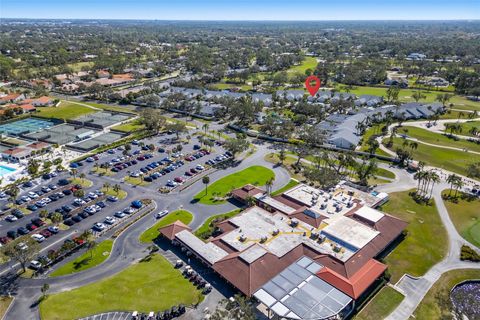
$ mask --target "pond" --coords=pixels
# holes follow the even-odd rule
[[[463,282],[457,285],[451,290],[450,297],[456,311],[460,314],[465,315],[468,319],[473,320],[480,319],[480,281],[474,280],[476,281],[469,281]]]

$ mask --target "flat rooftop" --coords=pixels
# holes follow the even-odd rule
[[[334,191],[328,192],[311,187],[307,185],[301,184],[284,193],[286,197],[297,201],[308,207],[313,214],[321,215],[327,218],[332,218],[338,216],[342,216],[357,206],[362,201],[353,194],[350,194],[342,189],[336,188]]]
[[[205,243],[194,235],[188,230],[183,230],[176,234],[176,238],[200,256],[211,264],[213,264],[228,255],[228,253],[222,249],[211,242]]]
[[[335,241],[333,237],[320,240],[318,236],[327,225],[322,223],[319,228],[315,228],[303,222],[296,219],[292,220],[282,213],[277,213],[273,214],[259,207],[251,207],[242,213],[230,219],[230,223],[239,227],[221,236],[221,240],[237,251],[242,252],[244,260],[250,263],[263,255],[263,250],[257,249],[258,246],[280,258],[301,244],[305,244],[318,252],[330,255],[342,261],[346,261],[355,253],[356,249],[352,250],[339,241]],[[344,218],[354,222],[351,218]],[[343,247],[338,251],[338,246]],[[251,250],[256,250],[253,252],[248,252]],[[295,225],[291,224],[294,220]]]
[[[322,234],[325,234],[329,237],[334,241],[345,247],[352,246],[351,250],[355,251],[362,248],[366,245],[377,236],[380,232],[363,224],[352,219],[347,217],[338,217],[337,219],[333,220],[322,230]]]

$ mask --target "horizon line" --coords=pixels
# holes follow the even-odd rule
[[[0,17],[0,25],[2,19],[15,20],[15,19],[20,20],[84,20],[88,21],[95,20],[118,21],[143,21],[188,22],[321,22],[344,21],[348,22],[363,21],[361,22],[376,21],[390,22],[401,21],[480,21],[480,18],[458,18],[420,19],[328,19],[310,20],[312,19],[304,20],[294,19],[290,20],[280,19],[160,19],[138,18],[73,18],[65,17],[67,18],[52,17],[48,18],[44,17],[39,17],[35,18],[29,17]]]

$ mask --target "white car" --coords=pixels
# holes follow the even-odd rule
[[[92,192],[89,192],[87,196],[92,199],[94,199],[98,198],[98,195]]]
[[[107,224],[111,225],[115,223],[116,221],[117,220],[113,217],[109,216],[107,216],[104,221]]]
[[[74,201],[74,203],[78,205],[82,205],[86,203],[85,201],[79,198],[76,198]]]
[[[18,243],[17,247],[21,250],[27,250],[28,248],[28,247],[25,243],[21,242],[19,243]]]
[[[93,206],[89,206],[85,208],[84,207],[84,212],[88,213],[89,214],[93,214],[97,212],[97,211]]]
[[[158,220],[159,219],[167,215],[170,212],[167,210],[163,210],[158,213],[157,212],[155,216]]]
[[[12,215],[7,215],[9,216],[6,216],[5,220],[9,222],[13,222],[18,220],[18,218]]]
[[[37,194],[34,192],[28,192],[28,197],[33,199],[39,197],[38,194]]]
[[[140,175],[140,173],[136,171],[135,172],[131,172],[130,175],[130,177],[139,177]]]
[[[49,203],[53,201],[49,198],[43,198],[41,201],[48,204]]]
[[[93,229],[94,229],[98,231],[102,231],[106,229],[106,225],[104,223],[98,222],[93,225]]]
[[[33,259],[30,263],[29,267],[32,269],[37,270],[41,268],[42,266],[42,264],[38,261],[34,260]]]
[[[194,168],[197,170],[204,170],[205,169],[204,166],[200,165],[198,165]]]
[[[40,243],[44,241],[45,239],[45,237],[39,234],[33,234],[31,237],[31,238]]]

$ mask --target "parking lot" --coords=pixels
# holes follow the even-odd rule
[[[10,208],[8,195],[0,198],[2,213],[0,217],[0,244],[4,244],[21,236],[30,237],[40,243],[41,255],[61,246],[65,240],[79,235],[86,230],[91,230],[96,237],[112,229],[135,212],[131,205],[135,198],[129,195],[124,199],[106,195],[101,190],[106,182],[110,188],[117,183],[125,191],[138,195],[142,193],[132,191],[138,184],[155,192],[169,192],[185,185],[193,179],[197,179],[211,170],[215,164],[221,163],[229,159],[230,155],[223,150],[221,143],[215,142],[214,147],[206,148],[198,137],[193,136],[188,143],[177,140],[174,134],[163,133],[156,136],[132,142],[127,149],[123,146],[93,155],[87,159],[71,164],[69,170],[52,173],[20,185],[14,208]],[[80,175],[86,180],[91,180],[93,185],[83,188],[77,184]],[[61,223],[53,225],[51,220],[52,216],[62,216]],[[76,182],[72,183],[71,169],[75,169]],[[79,197],[73,194],[81,188],[83,196]],[[100,166],[105,169],[99,171]]]
[[[133,142],[130,152],[131,156],[124,155],[123,148],[112,149],[104,153],[86,160],[83,166],[92,170],[97,162],[97,166],[105,166],[109,168],[108,173],[112,178],[120,181],[125,179],[126,182],[134,185],[139,184],[149,186],[156,190],[162,188],[167,191],[171,190],[185,183],[199,174],[210,168],[214,164],[225,160],[231,157],[231,154],[226,154],[221,145],[217,145],[209,151],[208,149],[203,147],[197,138],[192,138],[191,142],[187,144],[180,144],[170,135],[165,134],[155,137]]]

